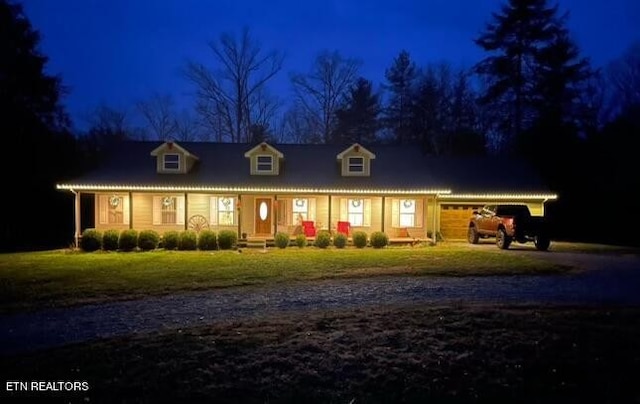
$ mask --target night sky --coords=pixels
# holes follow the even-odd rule
[[[285,53],[284,68],[270,85],[271,92],[285,100],[290,95],[289,72],[308,72],[316,54],[323,49],[339,50],[343,56],[357,58],[364,62],[360,73],[378,86],[384,79],[384,71],[402,48],[408,50],[418,65],[445,60],[456,66],[469,66],[484,56],[472,41],[502,2],[495,0],[414,0],[410,1],[282,0],[271,1],[161,0],[24,0],[22,4],[31,23],[42,34],[41,51],[50,58],[49,73],[60,74],[69,91],[64,102],[76,125],[82,127],[85,114],[102,103],[121,109],[131,108],[135,101],[149,97],[154,93],[171,94],[181,107],[189,107],[193,87],[180,72],[188,59],[206,63],[213,61],[207,43],[224,32],[239,33],[246,25],[265,50],[275,49]],[[570,12],[569,27],[579,46],[597,68],[622,54],[631,42],[640,40],[640,0],[561,0],[559,9]]]

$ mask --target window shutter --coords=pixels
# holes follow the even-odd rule
[[[308,201],[308,220],[315,221],[316,219],[316,199],[314,198],[309,198]]]
[[[396,228],[400,227],[399,220],[399,208],[400,200],[396,198],[392,198],[392,227]]]
[[[363,199],[364,207],[363,211],[364,215],[363,220],[363,226],[366,227],[370,227],[371,225],[371,199]]]
[[[423,227],[424,207],[424,199],[416,199],[415,204],[416,208],[415,213],[415,227]]]
[[[340,221],[348,221],[348,198],[340,198]]]
[[[99,223],[102,224],[107,224],[108,222],[108,211],[109,197],[106,195],[100,195],[99,198]]]
[[[295,223],[293,219],[293,208],[292,210],[293,199],[287,199],[289,198],[285,199],[280,202],[280,206],[282,207],[282,214],[283,220],[285,225],[289,226]]]
[[[175,198],[177,203],[176,212],[176,223],[177,225],[181,225],[185,224],[185,197],[183,196],[179,196]]]
[[[153,199],[153,225],[161,225],[162,223],[162,197],[160,196],[154,196]]]
[[[127,224],[126,225],[130,224],[130,200],[129,195],[125,195],[122,197],[123,203],[123,224]]]
[[[210,200],[210,223],[213,227],[218,225],[218,198],[216,197],[211,197]]]

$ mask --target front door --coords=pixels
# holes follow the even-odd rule
[[[267,198],[256,198],[255,203],[255,231],[257,235],[267,235],[271,234],[272,227],[271,208],[271,199]]]

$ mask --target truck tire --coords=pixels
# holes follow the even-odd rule
[[[496,236],[496,245],[501,249],[508,249],[510,245],[512,240],[511,237],[506,234],[505,230],[501,228],[502,229],[498,229]]]
[[[477,244],[479,240],[479,235],[476,228],[472,226],[470,226],[468,230],[468,242],[472,244]]]
[[[550,238],[544,235],[536,235],[534,238],[534,244],[537,249],[541,251],[547,251],[550,245]]]

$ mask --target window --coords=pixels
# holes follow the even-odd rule
[[[401,227],[415,227],[416,205],[416,201],[412,199],[406,199],[400,200],[399,209],[399,223]]]
[[[363,199],[349,199],[347,208],[348,216],[348,220],[352,226],[364,226],[364,203]]]
[[[161,209],[161,224],[176,224],[177,220],[177,204],[176,197],[171,197],[167,196],[162,198]]]
[[[309,216],[309,203],[308,199],[295,198],[293,201],[293,205],[292,210],[295,224],[298,219],[301,215],[302,220],[308,220]]]
[[[124,202],[123,197],[118,195],[114,195],[109,197],[107,223],[110,224],[124,224],[124,211],[123,213]]]
[[[164,170],[173,171],[178,171],[180,168],[180,155],[178,154],[164,154],[163,157],[163,166]]]
[[[351,173],[363,173],[364,171],[364,157],[349,157],[348,160],[348,172]]]
[[[256,171],[259,172],[269,172],[269,173],[273,171],[273,156],[269,155],[260,155],[256,157]]]
[[[99,196],[98,204],[99,212],[99,224],[112,224],[116,225],[123,224],[129,224],[129,197],[124,195],[103,195],[105,194]]]
[[[229,226],[234,225],[234,220],[235,216],[234,211],[234,198],[230,197],[222,197],[218,199],[218,225],[225,226]]]

